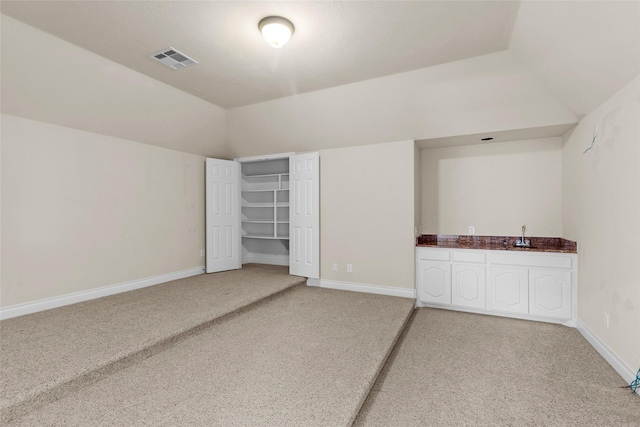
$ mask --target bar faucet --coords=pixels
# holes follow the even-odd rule
[[[530,247],[530,240],[526,239],[525,238],[525,231],[526,227],[524,224],[522,227],[522,238],[517,240],[515,243],[515,246],[518,247]]]

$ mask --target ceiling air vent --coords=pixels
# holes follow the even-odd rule
[[[156,52],[149,56],[168,66],[173,69],[177,70],[194,65],[199,63],[173,48],[170,47]]]

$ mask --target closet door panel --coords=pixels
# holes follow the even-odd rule
[[[206,163],[206,272],[210,273],[241,268],[240,225],[241,215],[239,197],[239,168],[237,162],[207,158]]]
[[[290,175],[290,211],[289,215],[290,227],[290,274],[311,278],[319,278],[320,265],[319,248],[319,157],[318,153],[309,153],[300,155],[291,155],[289,171]]]

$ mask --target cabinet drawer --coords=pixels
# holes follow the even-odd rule
[[[572,257],[569,255],[557,255],[534,253],[490,253],[490,260],[492,265],[508,265],[534,267],[542,267],[561,268],[572,269]]]
[[[450,251],[441,249],[422,248],[418,248],[418,260],[445,261],[450,261]]]
[[[464,251],[453,251],[452,256],[453,262],[478,263],[484,264],[486,261],[486,256],[484,252],[476,251],[462,252]]]

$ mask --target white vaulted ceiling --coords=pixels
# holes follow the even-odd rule
[[[469,2],[445,1],[409,2],[335,1],[289,2],[202,1],[1,1],[2,13],[182,90],[225,108],[241,106],[487,54],[507,49],[519,6],[518,2],[473,1]],[[281,15],[291,20],[297,28],[290,42],[283,49],[272,49],[262,38],[257,26],[260,19],[270,15]],[[199,61],[199,65],[178,71],[167,68],[149,58],[148,54],[170,46]]]
[[[640,73],[640,0],[626,1],[528,1],[522,2],[510,45],[510,49],[525,61],[534,74],[570,109],[578,116],[588,113],[606,100]]]
[[[640,1],[630,1],[283,1],[4,1],[0,3],[2,13],[224,108],[232,108],[428,67],[509,49],[520,58],[552,93],[578,116],[588,113],[640,73]],[[296,29],[291,41],[283,49],[271,49],[262,38],[257,27],[259,20],[268,15],[282,15],[293,21]],[[148,54],[171,46],[196,59],[201,64],[175,72],[149,58]]]

